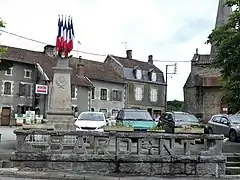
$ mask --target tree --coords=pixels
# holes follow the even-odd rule
[[[183,103],[184,105],[183,101],[174,100],[172,101],[167,101],[167,111],[182,111]]]
[[[223,98],[225,102],[229,104],[229,110],[234,113],[240,110],[240,13],[238,4],[240,4],[240,0],[229,0],[226,5],[230,7],[236,7],[229,19],[228,23],[214,29],[208,38],[207,43],[211,43],[214,48],[215,52],[214,57],[212,61],[212,67],[221,69],[221,81],[222,89],[224,93],[224,97]]]
[[[2,57],[6,55],[7,51],[7,48],[4,48],[0,47],[0,71],[9,69],[9,68],[13,66],[13,63],[10,61],[3,60]],[[5,23],[0,17],[0,29],[5,27]]]

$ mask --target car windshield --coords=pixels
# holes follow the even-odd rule
[[[181,113],[177,114],[176,112],[175,117],[175,121],[191,122],[199,122],[199,121],[194,115],[188,114],[179,114]]]
[[[124,120],[137,120],[137,121],[141,120],[145,121],[143,120],[147,121],[145,120],[149,121],[153,121],[152,117],[150,115],[147,111],[125,111],[124,114]]]
[[[230,115],[229,118],[234,124],[236,124],[240,123],[240,115]]]
[[[78,120],[82,120],[97,121],[104,121],[104,114],[96,113],[81,113],[78,118]]]

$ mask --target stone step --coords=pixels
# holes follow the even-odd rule
[[[240,162],[240,156],[227,156],[227,162]]]
[[[226,167],[240,167],[240,162],[226,162]]]
[[[240,167],[226,167],[226,175],[240,175]]]

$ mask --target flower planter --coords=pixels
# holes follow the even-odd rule
[[[192,134],[190,133],[195,134],[204,134],[204,128],[174,128],[174,132],[177,133],[187,133]]]
[[[105,128],[104,126],[104,131],[108,132],[113,131],[119,131],[126,132],[130,132],[134,131],[134,128],[133,127],[119,126],[106,126]]]
[[[149,129],[148,131],[147,129],[147,132],[160,133],[164,133],[166,131],[162,129],[157,130],[153,130]]]

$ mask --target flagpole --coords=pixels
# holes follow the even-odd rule
[[[78,54],[79,52],[78,53],[79,49],[79,45],[82,43],[79,41],[77,41],[77,57],[79,58]]]
[[[77,58],[79,58],[78,53],[79,47],[79,43],[77,41]]]

